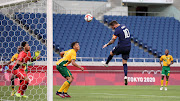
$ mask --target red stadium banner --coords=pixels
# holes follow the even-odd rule
[[[73,85],[124,85],[124,78],[123,67],[121,66],[111,66],[107,68],[108,67],[98,66],[83,66],[85,69],[85,71],[81,71],[77,68],[72,66],[68,66],[74,77],[75,78],[72,84]],[[129,66],[128,69],[128,85],[160,85],[161,75],[161,67],[145,66]],[[28,67],[31,72],[27,74],[30,79],[30,81],[29,85],[46,85],[47,80],[46,75],[46,66],[40,66],[43,68],[37,68],[37,66]],[[169,85],[180,85],[180,67],[171,67],[170,79],[169,80]],[[62,85],[62,84],[65,80],[61,75],[56,69],[56,65],[52,68],[54,69],[53,80],[53,84],[56,85]],[[11,72],[6,72],[8,73],[0,73],[0,77],[3,78],[0,82],[0,86],[9,85],[10,85],[10,82]],[[16,86],[18,83],[19,85],[19,81],[17,78],[15,81]],[[8,81],[10,81],[5,84],[4,80]]]

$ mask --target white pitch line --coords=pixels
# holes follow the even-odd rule
[[[12,100],[0,99],[0,101],[14,101],[16,100]]]
[[[159,97],[172,98],[180,98],[180,96],[164,96],[150,95],[139,95],[125,94],[117,94],[103,93],[71,93],[74,94],[79,94],[77,95],[81,94],[79,95],[83,94],[87,94],[98,95],[96,94],[101,95],[111,95],[109,96],[115,95],[119,95],[132,96],[137,96],[150,97]]]

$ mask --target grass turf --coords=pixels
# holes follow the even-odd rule
[[[60,86],[54,86],[54,88],[53,97],[54,101],[62,101],[60,100],[67,101],[180,101],[180,86],[168,86],[168,91],[161,91],[159,90],[160,86],[71,86],[69,90],[69,94],[73,97],[71,98],[61,98],[54,93],[59,89]],[[11,91],[11,88],[6,86],[0,86],[1,89],[0,94],[0,99],[5,100],[11,100],[20,101],[18,100],[27,101],[27,100],[34,101],[46,101],[47,97],[46,96],[46,86],[29,86],[27,92],[26,90],[26,95],[30,96],[29,97],[28,99],[20,98],[13,97],[9,96]]]

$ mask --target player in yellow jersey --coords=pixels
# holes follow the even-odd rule
[[[166,74],[166,82],[165,87],[165,91],[167,91],[168,79],[169,79],[170,71],[170,65],[174,64],[173,63],[173,57],[171,55],[167,55],[169,54],[169,50],[166,49],[165,51],[165,55],[162,55],[160,58],[160,64],[162,68],[162,74],[161,72],[162,76],[161,81],[161,86],[160,90],[163,90],[163,87],[164,77]],[[163,61],[163,66],[161,62]]]
[[[13,62],[17,60],[18,56],[18,54],[22,51],[22,47],[19,46],[17,47],[18,53],[14,54],[9,62],[8,62],[4,65],[7,66]],[[14,79],[17,78],[15,75],[12,75],[11,78],[11,85],[12,89],[11,96],[15,96],[14,95],[16,92],[14,88]],[[15,66],[10,66],[12,67],[8,69],[13,70],[13,67]],[[15,62],[14,64],[16,64]]]
[[[74,78],[71,73],[67,68],[68,64],[72,63],[72,65],[79,68],[80,68],[83,72],[84,68],[80,66],[75,63],[76,57],[76,53],[80,48],[79,43],[77,42],[73,42],[71,45],[72,49],[70,49],[66,51],[60,52],[60,56],[63,57],[57,62],[56,63],[57,66],[56,67],[59,72],[60,72],[63,77],[67,79],[61,87],[56,93],[56,95],[57,95],[63,98],[66,97],[72,97],[68,95],[67,92]]]

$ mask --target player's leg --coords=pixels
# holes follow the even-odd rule
[[[124,70],[124,77],[125,85],[128,85],[127,76],[128,68],[127,64],[127,60],[122,59],[123,66]]]
[[[112,51],[111,51],[109,56],[108,57],[107,61],[106,62],[102,61],[102,64],[106,67],[108,67],[108,63],[112,60],[113,56],[117,54],[115,53],[117,53],[119,48],[118,47],[114,47]]]
[[[128,85],[127,76],[128,70],[127,61],[129,58],[130,51],[131,47],[127,47],[123,49],[122,48],[120,52],[122,55],[122,60],[124,71],[124,77],[125,85]]]
[[[160,90],[163,90],[163,85],[164,79],[164,75],[162,75],[161,78],[161,85]]]
[[[69,84],[69,86],[67,86],[64,90],[64,96],[67,97],[72,97],[67,93],[70,86],[70,85],[72,82]],[[73,75],[72,77],[71,75],[72,79],[74,79]]]
[[[12,89],[11,96],[15,96],[14,95],[16,92],[14,88],[14,84],[15,76],[16,75],[12,74],[11,79],[11,85]]]
[[[68,88],[66,89],[67,91],[69,87],[68,86],[70,86],[70,85],[73,80],[73,78],[71,72],[66,68],[68,67],[60,66],[57,65],[56,69],[57,67],[57,69],[61,74],[61,75],[67,79],[67,81],[65,81],[61,87],[56,93],[56,95],[60,96],[60,97],[64,98],[66,96],[63,94],[63,90],[64,91],[67,86]]]
[[[162,74],[161,79],[161,85],[160,90],[163,90],[163,85],[165,72],[164,66],[163,65],[161,76]]]
[[[18,69],[16,70],[14,70],[14,75],[15,75],[21,80],[23,81],[21,82],[18,90],[16,94],[14,94],[18,97],[23,97],[27,98],[28,97],[24,95],[24,92],[27,88],[28,82],[29,84],[29,79],[24,70]]]
[[[112,51],[111,51],[109,56],[108,57],[106,62],[102,61],[102,64],[106,67],[108,67],[108,63],[111,61],[114,55]]]
[[[170,72],[170,67],[166,67],[166,74],[165,72],[166,77],[165,90],[166,91],[167,91],[167,87],[169,78]]]

